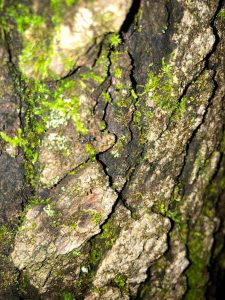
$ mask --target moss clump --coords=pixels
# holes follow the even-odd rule
[[[86,291],[87,287],[91,287],[92,281],[96,271],[99,263],[104,255],[104,253],[110,249],[115,242],[118,235],[118,231],[119,229],[115,227],[113,219],[110,219],[107,223],[103,225],[101,233],[91,240],[91,247],[89,256],[87,260],[84,264],[88,270],[87,274],[86,272],[81,272],[79,280],[76,281],[76,285],[78,295],[83,295],[85,289]],[[95,215],[94,217],[99,223],[99,215]]]
[[[27,107],[23,128],[18,130],[18,134],[16,136],[12,137],[7,136],[4,132],[0,132],[0,136],[5,142],[9,143],[13,146],[22,148],[26,161],[25,165],[26,175],[30,185],[31,185],[35,191],[39,180],[39,175],[36,169],[36,163],[38,159],[38,153],[41,143],[41,139],[46,130],[59,127],[63,124],[67,124],[72,119],[77,132],[86,135],[88,131],[80,117],[79,112],[80,104],[79,99],[75,94],[75,83],[71,80],[65,80],[59,83],[55,91],[51,91],[44,83],[38,80],[32,81],[34,80],[23,79],[24,87],[21,88],[20,84],[18,84],[17,89],[22,98],[23,102]],[[60,140],[56,140],[61,148],[66,146],[65,142],[62,146],[62,142],[67,140],[61,137]],[[94,150],[90,145],[86,150],[94,156]]]
[[[126,277],[123,275],[119,275],[114,278],[114,282],[119,288],[123,289],[126,285]]]
[[[96,153],[94,148],[91,144],[87,144],[85,147],[85,152],[86,152],[92,156],[95,156]]]
[[[225,9],[221,9],[218,14],[218,16],[222,18],[224,21],[225,19]]]
[[[75,300],[74,296],[69,292],[64,292],[63,295],[63,300]]]
[[[170,199],[166,201],[155,203],[152,209],[154,212],[162,214],[162,215],[167,217],[173,222],[176,229],[183,243],[185,244],[187,243],[188,231],[188,225],[186,219],[183,218],[180,209],[180,201],[177,200],[180,198],[180,190],[178,186],[176,186]]]
[[[28,28],[32,27],[37,29],[39,26],[43,25],[44,21],[43,17],[39,15],[32,13],[31,9],[27,6],[22,4],[23,3],[19,3],[11,6],[7,8],[6,12],[6,16],[8,16],[12,18],[16,24],[17,25],[17,29],[20,34],[23,34]]]
[[[134,112],[133,119],[134,123],[138,125],[140,125],[142,115],[141,111],[137,110]]]
[[[129,295],[129,287],[128,289],[127,279],[125,275],[121,274],[117,275],[114,279],[114,282],[116,286],[126,294]]]
[[[30,74],[34,77],[42,80],[49,77],[53,79],[57,79],[58,75],[54,74],[50,69],[51,58],[53,54],[53,40],[55,35],[58,31],[63,20],[63,17],[73,4],[74,5],[81,1],[77,0],[50,0],[49,6],[45,6],[41,12],[34,12],[32,6],[27,5],[13,1],[16,2],[6,8],[1,22],[5,30],[10,31],[14,25],[21,38],[21,42],[23,47],[19,56],[19,65],[22,72],[26,74]],[[66,71],[70,71],[74,65],[74,61],[69,58],[61,57],[61,61]],[[2,2],[2,8],[5,3]]]
[[[154,102],[155,105],[161,109],[170,113],[171,115],[175,110],[177,116],[184,113],[186,110],[187,97],[183,97],[179,103],[177,101],[175,96],[176,92],[173,81],[172,65],[165,63],[165,59],[163,57],[161,68],[157,75],[150,71],[147,74],[147,81],[145,86],[138,86],[145,90],[137,95],[139,96],[148,95]]]
[[[83,80],[85,80],[90,79],[98,83],[99,84],[103,83],[104,79],[104,78],[96,74],[92,71],[89,72],[85,73],[81,76],[82,81]]]
[[[121,39],[119,34],[113,33],[115,34],[111,34],[110,37],[110,43],[111,47],[117,48],[122,42],[122,39]]]
[[[105,252],[111,248],[115,242],[118,235],[117,229],[115,227],[112,220],[110,220],[105,224],[103,225],[102,229],[102,233],[101,233],[93,240],[92,241],[92,249],[91,247],[89,262],[92,268],[95,268],[98,264],[103,256]]]
[[[108,103],[109,103],[113,100],[112,99],[109,93],[107,92],[102,92],[102,94],[101,94],[104,100]]]
[[[107,221],[107,223],[102,226],[102,232],[92,239],[91,238],[89,256],[83,264],[88,271],[86,272],[81,271],[79,278],[75,283],[77,295],[83,296],[85,292],[90,288],[96,289],[92,285],[93,279],[97,270],[97,266],[98,266],[105,253],[112,247],[115,242],[121,228],[115,226],[115,220],[116,219],[112,218]],[[93,217],[96,218],[97,216],[97,221],[99,222],[100,215],[97,214]]]
[[[74,5],[82,1],[80,0],[50,0],[50,8],[52,12],[51,19],[53,23],[54,24],[59,26],[62,21],[63,17],[65,13],[68,9],[69,8]]]
[[[51,29],[48,24],[48,34],[46,34],[47,20],[45,12],[41,15],[34,13],[30,7],[21,3],[16,3],[8,7],[5,13],[5,17],[7,21],[16,24],[16,28],[22,39],[23,48],[19,57],[19,63],[21,71],[26,73],[32,66],[35,76],[42,78],[46,78],[48,75],[48,67],[50,63],[50,57],[52,53],[52,49],[51,42],[53,37]]]
[[[166,64],[164,59],[163,58],[161,69],[158,75],[156,75],[152,72],[150,70],[147,74],[147,83],[145,84],[143,93],[140,94],[140,96],[147,94],[151,97],[156,105],[163,109],[173,109],[174,103],[173,93],[174,89],[173,84],[172,78],[173,80],[172,71],[172,66]]]
[[[100,123],[100,130],[103,131],[107,128],[106,122],[103,120],[101,120]]]
[[[117,67],[114,72],[114,76],[119,79],[122,77],[122,70],[121,69]]]
[[[101,223],[102,219],[102,218],[101,214],[93,211],[90,211],[89,214],[90,215],[93,222],[93,223],[97,225]]]

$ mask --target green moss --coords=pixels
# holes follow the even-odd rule
[[[43,17],[39,15],[32,13],[31,9],[27,6],[22,4],[23,3],[18,3],[7,8],[6,13],[9,16],[15,21],[17,25],[17,29],[20,34],[24,33],[27,29],[31,27],[36,29],[43,25],[44,21]]]
[[[114,76],[119,79],[120,78],[122,77],[122,70],[121,69],[117,67],[114,72]]]
[[[124,86],[122,82],[118,82],[120,83],[117,83],[116,88],[119,92],[120,91],[124,88]]]
[[[126,98],[120,97],[122,98],[117,99],[116,104],[117,107],[121,108],[125,108],[129,107],[132,103],[132,98]],[[118,119],[119,117],[120,116],[124,116],[124,114],[123,110],[118,110]]]
[[[37,80],[33,81],[25,79],[24,81],[27,86],[26,90],[22,90],[18,85],[18,89],[23,98],[23,103],[26,103],[27,108],[23,130],[18,129],[18,134],[13,137],[9,137],[3,132],[0,133],[1,138],[15,147],[19,147],[23,150],[26,161],[25,168],[27,177],[31,185],[35,190],[38,183],[39,176],[35,169],[35,166],[38,159],[38,153],[41,142],[42,135],[50,128],[56,128],[61,125],[65,124],[70,120],[74,120],[74,125],[77,131],[84,135],[88,134],[88,131],[85,126],[79,115],[79,106],[80,108],[79,99],[74,94],[74,82],[70,80],[62,81],[58,86],[54,92],[53,92],[43,83]],[[87,145],[87,150],[92,155],[94,155],[94,149]],[[72,94],[70,99],[66,93]]]
[[[101,94],[105,101],[109,103],[113,100],[112,99],[109,93],[105,92],[101,92],[103,93]]]
[[[88,271],[89,272],[81,272],[79,279],[75,283],[75,287],[78,295],[83,296],[87,288],[94,290],[96,290],[92,283],[96,273],[99,264],[104,255],[114,244],[119,233],[119,228],[115,227],[115,223],[113,217],[107,221],[107,223],[102,226],[102,232],[93,238],[91,240],[91,248],[89,252],[89,256],[87,260],[83,264]]]
[[[21,294],[26,293],[26,291],[29,287],[29,277],[26,271],[22,272],[21,273],[20,281],[19,284],[20,282],[19,286],[19,290]]]
[[[63,300],[75,300],[74,296],[69,292],[64,292],[63,295]]]
[[[0,0],[0,10],[3,10],[5,4],[5,0]]]
[[[90,156],[95,156],[96,153],[94,148],[91,144],[87,144],[85,147],[85,153],[86,151],[89,155],[90,153]]]
[[[53,23],[53,24],[58,25],[62,22],[63,17],[68,9],[69,8],[74,5],[82,1],[80,0],[50,0],[50,8],[52,11],[52,15],[51,19]]]
[[[50,218],[53,217],[55,217],[57,215],[56,206],[55,208],[56,204],[53,202],[51,203],[46,205],[43,209]]]
[[[51,41],[53,37],[51,28],[48,29],[48,34],[46,34],[46,25],[47,19],[45,16],[45,11],[43,15],[39,15],[33,12],[31,7],[19,3],[9,6],[6,11],[5,17],[8,21],[12,20],[16,25],[17,30],[22,38],[23,48],[21,53],[19,57],[19,63],[21,71],[26,73],[31,67],[36,77],[46,78],[49,74],[48,68],[50,63],[50,57],[52,53]]]
[[[205,247],[204,238],[203,232],[196,230],[198,229],[193,229],[190,233],[188,243],[189,257],[191,264],[186,273],[189,289],[185,299],[191,300],[194,299],[205,299],[204,296],[206,285],[208,281],[207,272],[207,268],[209,261],[210,255]]]
[[[33,197],[29,202],[28,208],[27,206],[26,208],[28,209],[37,205],[43,204],[47,204],[45,205],[49,204],[50,200],[51,202],[51,198],[42,199],[42,198]]]
[[[78,226],[77,223],[71,223],[69,226],[69,227],[71,230],[75,230],[77,227]]]
[[[147,81],[145,86],[141,86],[144,90],[143,92],[138,94],[138,96],[142,96],[147,94],[154,102],[156,106],[163,110],[168,112],[171,114],[176,111],[175,118],[180,116],[186,111],[187,97],[183,97],[179,104],[175,97],[175,88],[173,82],[172,66],[165,63],[165,59],[163,57],[161,68],[157,75],[150,71],[148,72],[147,77]]]
[[[129,289],[127,282],[127,277],[125,275],[121,274],[117,275],[114,279],[114,282],[119,289],[122,290],[125,294],[129,295],[130,294]]]
[[[88,72],[84,74],[82,74],[81,79],[84,80],[91,79],[99,84],[103,83],[104,79],[104,78],[96,74],[92,71],[91,71],[89,72]]]
[[[164,203],[160,203],[159,208],[160,213],[164,215],[166,214],[166,210],[167,211]]]
[[[76,249],[75,249],[71,251],[71,253],[73,257],[77,257],[81,255],[81,252]]]
[[[101,120],[100,123],[100,130],[103,131],[107,128],[106,122],[103,120]]]
[[[141,121],[142,114],[141,111],[136,110],[134,113],[133,118],[134,123],[138,124],[139,125]]]
[[[194,264],[193,264],[190,270],[187,271],[187,275],[189,287],[187,294],[186,294],[184,299],[186,300],[205,299],[205,291],[204,284],[205,286],[207,282],[207,278],[205,276],[205,268],[200,269],[201,266]]]
[[[86,261],[83,262],[83,272],[81,268],[79,279],[75,281],[76,293],[82,297],[87,288],[94,288],[92,284],[93,279],[97,270],[97,267],[103,256],[105,252],[111,248],[115,241],[118,234],[118,229],[115,227],[113,219],[110,219],[107,223],[102,226],[102,232],[95,237],[91,239],[90,243],[91,247],[89,252],[89,256]],[[100,214],[92,214],[93,218],[94,218],[95,222],[99,224],[100,220]],[[79,254],[75,256],[79,256]]]
[[[109,220],[106,224],[104,224],[102,228],[102,232],[93,240],[92,241],[92,246],[90,254],[89,262],[93,269],[98,263],[99,263],[104,253],[112,247],[116,240],[118,233],[113,223],[113,220]]]
[[[93,211],[90,211],[89,214],[91,216],[93,223],[96,223],[94,224],[99,225],[101,223],[102,219],[102,218],[101,214]]]
[[[25,165],[26,176],[31,186],[35,188],[37,182],[36,181],[35,169],[34,166],[38,158],[38,153],[37,151],[40,144],[40,136],[45,132],[45,127],[41,119],[35,115],[36,101],[38,102],[38,99],[42,97],[43,89],[39,89],[39,85],[32,86],[30,89],[25,90],[21,90],[20,86],[18,86],[18,93],[22,95],[22,101],[28,105],[27,111],[24,123],[24,127],[23,130],[19,129],[18,130],[17,136],[13,137],[14,138],[7,137],[5,133],[1,133],[1,137],[7,142],[11,143],[14,147],[18,147],[22,148],[26,160]]]
[[[121,37],[120,39],[120,35],[115,33],[116,34],[111,34],[110,37],[110,41],[111,47],[114,47],[115,48],[119,46],[122,42]]]
[[[71,6],[81,1],[78,0],[51,0],[48,7],[46,5],[41,14],[35,13],[34,14],[32,6],[27,5],[20,3],[16,3],[9,6],[6,10],[1,22],[5,30],[9,31],[13,29],[11,23],[16,25],[16,29],[20,35],[23,47],[20,55],[19,56],[19,64],[21,72],[25,74],[29,74],[31,73],[34,78],[43,79],[47,78],[58,79],[58,75],[53,73],[50,68],[51,58],[53,54],[53,40],[58,31],[65,15],[67,11],[69,11]],[[70,71],[74,66],[74,61],[70,58],[60,56],[61,62],[64,66],[65,71]]]
[[[224,21],[225,19],[225,9],[221,9],[218,14],[218,16],[222,18]]]
[[[163,58],[161,69],[158,75],[155,75],[153,72],[149,71],[147,75],[148,79],[146,84],[144,88],[144,92],[141,94],[149,94],[152,98],[155,104],[164,110],[173,110],[175,105],[174,100],[172,95],[173,91],[173,85],[172,78],[171,65],[166,64],[164,59]]]
[[[187,242],[188,232],[188,225],[185,219],[183,219],[182,214],[180,210],[180,201],[178,201],[178,199],[180,195],[180,187],[176,186],[171,197],[171,198],[166,201],[165,200],[155,203],[152,209],[154,212],[159,213],[169,218],[174,224],[175,228],[176,228],[179,235],[184,244],[188,243]]]
[[[29,69],[32,70],[32,76],[39,78],[44,79],[50,76],[50,73],[53,79],[57,79],[57,78],[53,73],[52,75],[50,69],[49,71],[49,66],[51,61],[52,49],[52,45],[42,37],[43,32],[45,32],[45,28],[44,27],[37,30],[42,31],[38,40],[36,41],[31,39],[30,41],[26,41],[24,42],[24,46],[20,55],[19,56],[19,60],[20,70],[24,73],[26,74]],[[37,29],[33,28],[32,30],[34,31]],[[45,51],[42,50],[45,49]]]
[[[11,242],[13,237],[13,234],[6,225],[1,225],[0,228],[0,247],[3,248],[7,248]]]
[[[131,95],[134,99],[135,100],[139,97],[137,95],[133,88],[130,89]]]
[[[123,289],[126,285],[126,277],[123,275],[119,275],[114,278],[114,283],[121,289]]]
[[[223,168],[219,170],[216,177],[212,181],[205,193],[204,205],[201,211],[201,215],[199,216],[197,221],[195,225],[191,227],[187,244],[190,262],[191,262],[190,266],[186,272],[186,277],[187,275],[189,289],[185,299],[191,300],[198,299],[205,299],[205,293],[208,281],[208,267],[210,263],[212,252],[207,246],[207,237],[208,233],[204,231],[206,227],[204,223],[202,224],[206,217],[210,220],[214,220],[216,214],[215,207],[215,201],[224,189],[225,185],[225,181],[224,172]],[[218,248],[216,246],[213,252],[214,256],[217,253],[218,249],[221,251],[221,245],[217,244]]]
[[[95,288],[92,286],[92,282],[97,270],[97,268],[102,258],[107,251],[112,247],[115,242],[120,230],[119,228],[115,227],[115,220],[112,218],[107,221],[107,223],[102,226],[102,232],[95,237],[91,239],[91,248],[89,252],[89,256],[85,262],[83,263],[86,269],[87,267],[88,271],[89,272],[81,272],[78,280],[76,280],[75,284],[77,292],[79,295],[83,296],[84,292],[87,288],[87,287],[92,288],[90,287]]]
[[[0,132],[0,137],[6,142],[10,144],[14,147],[22,146],[24,142],[22,138],[21,137],[21,129],[18,129],[18,136],[16,136],[12,138],[7,135],[3,132]]]

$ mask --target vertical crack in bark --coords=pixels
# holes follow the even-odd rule
[[[8,65],[9,74],[10,74],[13,80],[14,90],[17,97],[19,101],[18,106],[19,104],[18,115],[19,123],[19,127],[23,133],[24,131],[24,125],[23,121],[24,117],[22,111],[24,107],[23,98],[22,94],[25,89],[25,85],[22,79],[22,77],[19,71],[20,70],[17,70],[16,66],[13,62],[12,56],[12,52],[10,46],[10,38],[6,31],[5,33],[4,31],[5,39],[5,43],[6,49],[8,53],[9,58]],[[21,214],[25,210],[25,206],[27,201],[27,197],[26,192],[24,193],[27,189],[27,184],[26,173],[25,175],[25,181],[22,189],[23,191],[22,199],[21,204]],[[22,155],[23,157],[24,162],[26,159],[24,155],[23,151],[19,146],[18,151],[18,155]],[[19,222],[20,222],[22,218],[20,215],[18,218]]]
[[[116,191],[118,195],[118,198],[114,206],[113,212],[115,211],[116,207],[120,200],[122,202],[125,208],[127,208],[132,214],[132,210],[123,198],[123,192],[126,187],[128,181],[126,179],[126,181],[121,191]],[[128,53],[128,54],[131,60],[132,67],[130,75],[131,84],[134,91],[136,94],[136,90],[137,84],[133,75],[134,67],[134,62],[133,58],[129,52]],[[110,185],[113,189],[113,180],[112,176],[110,176],[107,170],[107,165],[100,159],[100,155],[104,153],[103,151],[96,156],[97,161],[100,162],[103,167],[104,170],[110,181]],[[112,76],[110,70],[112,65],[111,54],[111,50],[108,55],[108,58],[110,63],[108,67],[108,75],[107,80],[109,80],[108,87],[106,91],[107,92],[112,83]],[[134,139],[134,135],[131,125],[132,127],[134,113],[133,111],[132,117],[128,125],[131,137],[130,140],[127,145],[129,145]],[[103,121],[106,123],[108,129],[108,125],[106,119],[106,113],[108,105],[107,103],[104,109]],[[135,110],[137,109],[135,105],[135,104],[139,100],[136,100],[134,104]],[[117,140],[117,136],[115,135],[116,140],[115,141],[114,145],[116,144]],[[113,146],[111,148],[106,150],[105,152],[109,151]],[[109,91],[110,96],[112,97],[112,96]]]
[[[17,69],[15,64],[13,63],[12,54],[9,41],[10,39],[7,33],[7,32],[4,33],[5,37],[5,45],[9,56],[9,60],[8,64],[9,74],[11,74],[13,81],[15,93],[17,94],[19,101],[19,109],[18,114],[20,129],[22,130],[24,129],[23,122],[22,110],[23,106],[22,96],[22,92],[24,89],[24,84],[20,73]]]
[[[137,83],[134,76],[134,71],[135,67],[134,63],[134,59],[129,51],[128,50],[128,54],[130,58],[132,67],[130,75],[130,77],[132,88],[134,91],[136,95],[137,95],[137,87]],[[133,104],[134,106],[134,111],[133,111],[131,119],[128,125],[131,136],[129,143],[131,143],[134,138],[134,134],[132,129],[132,125],[134,120],[134,114],[136,110],[137,112],[137,104],[139,97],[137,96],[137,98],[134,102]]]
[[[167,26],[166,30],[168,30],[171,24],[171,5],[172,5],[170,1],[167,1],[165,4],[166,12],[167,10],[167,21],[166,19]]]
[[[19,128],[20,128],[23,133],[24,131],[24,124],[23,122],[24,116],[22,111],[24,107],[23,98],[23,92],[26,88],[21,75],[19,71],[13,61],[12,57],[12,53],[10,45],[10,36],[6,33],[8,32],[4,31],[5,41],[5,45],[8,55],[9,59],[8,64],[8,70],[13,80],[14,90],[17,97],[19,101],[18,105],[19,105],[18,110]],[[23,218],[22,214],[25,210],[26,204],[28,200],[27,189],[29,185],[27,182],[26,174],[25,173],[24,183],[22,188],[21,203],[20,215],[18,217],[18,225],[22,222]],[[15,267],[16,270],[18,275],[17,276],[17,280],[19,284],[22,277],[23,271]],[[22,155],[24,162],[26,159],[22,149],[18,147],[18,155]],[[18,299],[22,300],[26,300],[25,299],[18,291],[19,294],[17,295]],[[16,226],[14,229],[15,234],[18,229]],[[31,189],[28,193],[32,193]]]
[[[139,10],[141,2],[141,0],[133,0],[133,2],[131,6],[130,10],[127,15],[125,20],[121,27],[120,32],[121,33],[125,33],[129,30],[132,25],[134,21],[135,16]]]

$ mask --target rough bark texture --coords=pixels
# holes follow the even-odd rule
[[[224,236],[225,232],[225,176],[225,110],[224,106],[225,90],[225,0],[179,0],[94,0],[6,1],[0,0],[1,29],[0,54],[0,118],[1,122],[0,161],[0,299],[94,300],[101,299],[140,299],[171,300],[219,299],[225,280]]]

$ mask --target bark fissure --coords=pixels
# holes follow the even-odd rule
[[[122,33],[126,33],[130,28],[134,21],[135,16],[139,10],[141,2],[141,0],[133,0],[130,10],[127,15],[125,20],[122,25],[120,31]]]

